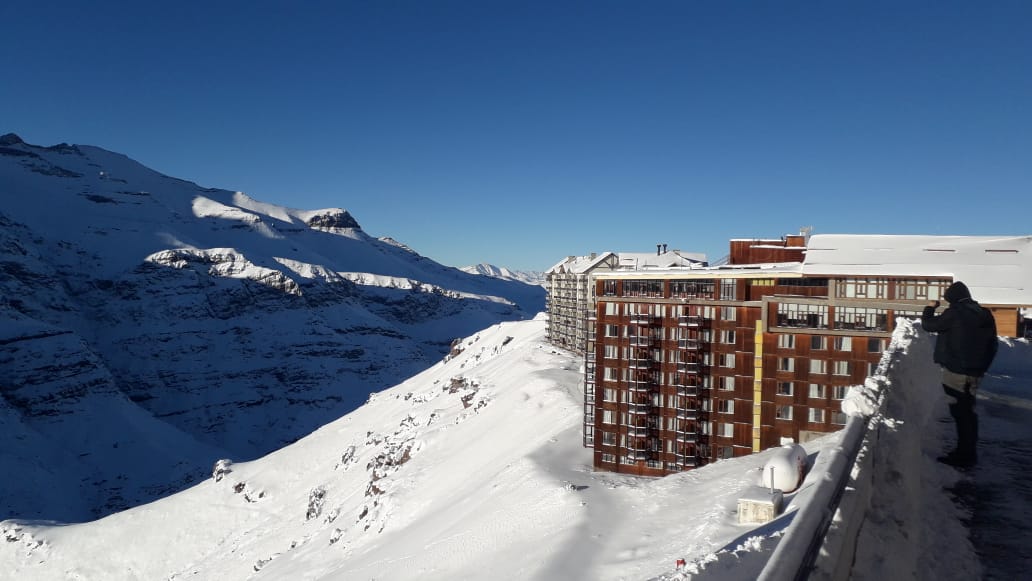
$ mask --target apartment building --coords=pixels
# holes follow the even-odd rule
[[[594,311],[595,293],[591,275],[602,272],[640,272],[664,269],[680,269],[706,266],[705,254],[683,252],[679,250],[667,250],[665,245],[659,244],[656,253],[621,253],[607,252],[600,254],[593,253],[587,256],[568,256],[546,272],[546,308],[549,315],[547,327],[547,339],[555,345],[579,354],[584,354],[588,334],[587,323],[589,314]]]
[[[838,236],[822,235],[801,242],[797,239],[732,241],[729,265],[718,268],[645,272],[627,271],[598,272],[593,276],[596,305],[588,320],[584,413],[584,445],[594,448],[594,467],[599,470],[658,476],[697,467],[721,459],[749,454],[790,441],[801,442],[838,429],[846,422],[840,406],[849,386],[861,384],[880,360],[898,317],[918,318],[926,302],[938,299],[953,280],[965,280],[977,300],[994,312],[1001,335],[1020,336],[1023,310],[1032,303],[1032,238]],[[758,257],[776,260],[763,263],[748,263]]]

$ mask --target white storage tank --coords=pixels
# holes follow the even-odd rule
[[[805,449],[800,444],[788,444],[780,447],[764,466],[761,478],[761,485],[767,488],[781,490],[785,492],[792,492],[799,487],[805,476],[808,462]]]

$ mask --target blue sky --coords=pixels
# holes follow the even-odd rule
[[[0,133],[14,131],[31,144],[84,143],[118,151],[164,173],[210,186],[244,191],[258,200],[299,208],[346,207],[372,236],[392,236],[431,258],[454,267],[483,262],[519,269],[545,269],[568,255],[607,251],[650,251],[656,244],[723,257],[729,238],[776,237],[812,225],[816,233],[1011,235],[1032,233],[1032,2],[966,2],[722,1],[574,2],[414,1],[364,2],[3,2],[4,49],[0,54]]]

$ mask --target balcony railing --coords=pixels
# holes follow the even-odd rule
[[[677,371],[681,373],[687,373],[698,374],[700,366],[699,362],[695,361],[689,362],[682,361],[677,363]]]
[[[656,363],[652,358],[648,357],[641,357],[637,358],[633,358],[628,360],[628,367],[631,369],[650,369],[654,367]]]
[[[631,337],[630,342],[631,346],[636,346],[645,347],[650,346],[654,344],[655,340],[654,338],[648,335],[639,335]]]
[[[636,415],[643,415],[654,414],[656,410],[655,406],[650,402],[640,402],[642,403],[631,402],[628,406],[628,413]]]
[[[630,324],[635,325],[650,325],[657,320],[653,315],[647,314],[631,314],[630,317]]]
[[[699,414],[699,410],[695,409],[678,409],[675,416],[679,419],[695,420],[698,419]]]
[[[695,315],[682,315],[678,317],[678,322],[679,326],[694,327],[701,326],[702,322],[702,317]]]
[[[693,431],[694,432],[678,432],[676,439],[680,442],[689,443],[696,443],[698,440],[698,433]]]
[[[700,343],[698,339],[678,339],[678,347],[682,349],[694,351],[699,349]]]
[[[677,391],[678,395],[687,396],[697,396],[699,392],[698,386],[694,385],[677,385]]]

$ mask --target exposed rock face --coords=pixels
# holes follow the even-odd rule
[[[316,228],[349,228],[360,229],[358,222],[345,210],[331,211],[310,217],[307,221],[307,225]]]
[[[3,466],[20,477],[0,479],[0,520],[10,517],[73,520],[93,518],[159,496],[207,477],[217,459],[249,460],[291,442],[362,404],[371,392],[393,385],[437,361],[448,352],[450,340],[500,321],[530,317],[543,307],[543,290],[503,281],[491,281],[441,266],[409,250],[365,236],[346,210],[300,212],[263,205],[238,193],[207,189],[148,170],[125,157],[88,146],[32,147],[11,134],[0,138],[0,195],[11,202],[0,214],[0,427],[12,440],[0,453]]]

